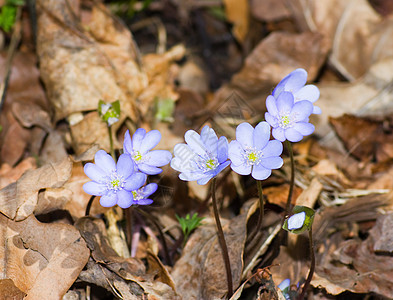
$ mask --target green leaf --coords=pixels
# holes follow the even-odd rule
[[[156,119],[161,122],[173,122],[173,115],[175,107],[175,104],[173,99],[167,98],[165,99],[160,99],[156,100],[156,107],[155,112],[156,110],[155,117]]]
[[[201,225],[201,221],[205,218],[203,217],[198,217],[198,213],[194,213],[191,218],[189,214],[187,214],[185,218],[179,217],[180,216],[176,215],[177,220],[178,220],[183,232],[184,238],[185,242],[186,241],[190,233],[194,230]]]
[[[312,226],[314,218],[315,212],[314,210],[308,207],[302,206],[295,206],[292,215],[288,218],[286,219],[283,225],[283,229],[292,233],[299,234],[300,234],[307,230],[310,230]],[[303,213],[305,214],[304,222],[302,223],[301,227],[292,229],[289,227],[288,222],[291,218],[298,218],[298,220],[301,220],[300,216],[304,214]]]
[[[0,26],[4,31],[8,33],[12,28],[15,22],[16,15],[16,11],[17,11],[16,7],[11,5],[5,5],[1,8],[0,17]]]

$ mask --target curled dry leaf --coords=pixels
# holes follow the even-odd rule
[[[85,280],[106,288],[111,291],[111,285],[114,286],[116,281],[121,281],[129,286],[128,295],[146,295],[148,299],[165,299],[172,300],[179,299],[173,289],[168,285],[159,281],[155,281],[151,275],[146,274],[145,266],[139,259],[133,258],[125,258],[118,256],[114,250],[109,246],[104,222],[100,219],[96,219],[91,217],[84,217],[79,219],[75,225],[80,231],[88,246],[92,252],[92,257],[94,261],[89,262],[87,270],[82,272],[81,277]],[[137,299],[142,299],[141,296]],[[111,282],[109,285],[108,280]]]
[[[90,253],[79,233],[74,227],[66,224],[47,224],[41,223],[32,215],[22,221],[13,221],[0,214],[0,224],[3,229],[0,235],[1,242],[4,246],[0,251],[2,278],[8,278],[12,280],[17,288],[27,294],[26,299],[61,299],[74,282],[85,265],[89,257]]]
[[[227,20],[233,24],[232,32],[236,39],[240,42],[244,42],[249,30],[250,20],[250,12],[249,5],[248,1],[224,0],[225,10]]]
[[[0,189],[1,189],[20,178],[22,174],[26,171],[30,169],[35,169],[36,167],[36,162],[34,158],[30,157],[29,157],[20,162],[17,166],[13,168],[9,165],[5,163],[1,165],[0,172]]]
[[[67,158],[61,162],[54,164],[48,164],[35,170],[29,170],[22,175],[16,182],[10,184],[1,190],[0,191],[0,212],[12,219],[18,220],[22,220],[26,218],[34,212],[38,214],[41,213],[37,209],[38,194],[39,190],[49,188],[59,188],[68,180],[71,174],[71,161]]]
[[[26,294],[16,287],[12,280],[10,279],[1,279],[0,282],[0,295],[2,295],[3,299],[5,299],[22,300],[26,295]]]
[[[219,245],[214,220],[205,218],[203,222],[204,225],[198,228],[191,236],[183,250],[182,256],[175,264],[171,273],[173,279],[176,285],[177,292],[183,297],[189,299],[219,299],[223,298],[227,291],[227,283],[224,263],[220,246]],[[251,205],[249,202],[242,214],[226,222],[222,218],[223,229],[227,244],[231,264],[233,284],[234,290],[238,287],[242,279],[244,245],[246,240],[248,214]]]

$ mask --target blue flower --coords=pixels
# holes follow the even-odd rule
[[[230,141],[228,152],[232,170],[241,175],[247,175],[251,174],[254,179],[263,180],[267,178],[271,175],[271,170],[280,168],[283,164],[283,160],[280,156],[283,150],[282,142],[275,140],[270,140],[270,125],[266,122],[261,122],[254,128],[248,123],[241,123],[236,129],[236,140]]]
[[[124,153],[130,155],[135,164],[135,170],[138,170],[148,175],[155,175],[161,173],[163,169],[157,168],[163,166],[167,164],[171,161],[172,155],[169,151],[163,150],[157,150],[149,151],[152,149],[158,144],[161,139],[161,133],[157,130],[152,130],[146,133],[146,129],[140,128],[134,132],[132,139],[128,130],[125,134],[124,145]]]
[[[273,91],[272,95],[277,99],[281,92],[285,91],[293,93],[294,98],[294,102],[296,103],[303,100],[307,100],[313,103],[319,99],[320,93],[318,88],[314,85],[305,85],[307,81],[307,73],[304,69],[300,68],[295,70],[289,74],[283,79],[280,82]],[[318,106],[313,106],[312,114],[321,114],[321,110]]]
[[[132,191],[133,195],[133,204],[138,205],[149,205],[154,202],[153,201],[152,199],[147,198],[157,190],[158,186],[156,183],[151,183],[136,190]]]
[[[313,110],[313,106],[311,102],[306,100],[299,101],[295,103],[293,93],[282,91],[276,100],[271,94],[266,99],[267,112],[265,114],[265,119],[272,127],[272,136],[283,143],[286,139],[292,142],[298,142],[305,136],[312,134],[315,129],[314,125],[308,123],[311,114]]]
[[[278,286],[278,288],[282,291],[283,295],[285,298],[285,299],[289,300],[290,298],[289,292],[290,286],[290,279],[286,279],[282,281]]]
[[[91,163],[87,163],[84,167],[84,172],[92,181],[88,182],[83,185],[83,190],[90,195],[101,196],[100,203],[103,207],[111,207],[117,204],[122,208],[129,208],[133,203],[133,195],[132,191],[140,188],[145,182],[147,177],[145,174],[134,171],[134,163],[129,155],[122,154],[119,158],[117,165],[112,157],[103,150],[99,150],[95,155],[95,164]]]
[[[288,218],[287,222],[288,228],[288,230],[294,230],[302,228],[304,224],[306,217],[306,212],[302,211],[302,212],[295,214]]]
[[[228,160],[228,140],[223,136],[218,139],[215,131],[206,125],[202,130],[200,135],[193,130],[186,131],[185,138],[186,143],[177,144],[174,148],[174,157],[171,162],[171,167],[180,172],[179,177],[181,180],[190,181],[197,181],[198,184],[203,185],[207,183],[210,179],[214,177],[230,164]]]

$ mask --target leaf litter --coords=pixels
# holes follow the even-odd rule
[[[321,94],[318,104],[324,113],[311,117],[317,131],[311,138],[295,146],[296,176],[292,204],[309,206],[317,210],[313,227],[316,267],[309,292],[317,299],[352,299],[362,295],[392,298],[392,194],[392,52],[392,25],[389,1],[272,1],[251,1],[247,4],[228,0],[223,3],[190,1],[189,5],[169,0],[167,6],[156,0],[141,9],[140,2],[129,2],[136,15],[127,15],[121,5],[116,8],[107,1],[65,1],[39,0],[19,18],[37,25],[37,32],[29,24],[22,27],[25,34],[12,60],[3,55],[0,60],[2,66],[12,62],[10,74],[1,71],[2,92],[0,144],[0,206],[2,275],[0,294],[7,299],[104,299],[117,297],[123,299],[223,299],[227,297],[226,274],[209,201],[211,194],[207,188],[179,181],[174,171],[166,167],[162,174],[151,177],[162,191],[155,196],[153,205],[145,209],[154,220],[101,207],[95,200],[87,218],[84,211],[90,198],[81,188],[88,180],[83,171],[84,163],[91,161],[98,149],[110,150],[108,127],[100,118],[97,109],[99,100],[110,102],[120,99],[121,111],[119,121],[110,127],[116,152],[122,147],[124,131],[138,128],[159,129],[162,135],[161,147],[169,151],[181,141],[185,130],[202,128],[208,122],[219,134],[234,138],[235,128],[242,121],[256,122],[263,118],[266,97],[286,74],[299,67],[308,70],[309,81],[317,85]],[[280,224],[289,188],[289,157],[284,155],[284,167],[264,182],[265,214],[262,231],[254,232],[258,217],[257,190],[250,178],[223,174],[219,179],[218,194],[224,232],[228,244],[235,295],[230,299],[284,299],[277,286],[283,279],[290,278],[292,283],[304,282],[309,266],[309,253],[304,251],[307,235],[288,236],[284,244]],[[175,217],[195,213],[204,217],[203,224],[191,233],[183,249],[181,229]],[[155,38],[150,20],[133,32],[129,29],[137,19],[148,19],[150,14],[160,20],[159,34],[166,34],[166,40]],[[4,51],[16,30],[2,33]],[[140,240],[137,244],[129,245],[137,234]],[[135,246],[137,258],[128,255]],[[36,48],[32,39],[36,35]],[[155,52],[144,49],[161,49]]]

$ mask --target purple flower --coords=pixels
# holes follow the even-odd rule
[[[218,139],[215,131],[208,126],[205,126],[202,130],[200,135],[196,132],[192,130],[186,131],[185,138],[186,143],[177,144],[174,148],[174,157],[171,162],[171,167],[180,172],[179,179],[187,181],[197,181],[198,184],[203,185],[207,183],[210,179],[214,177],[230,164],[228,160],[228,140],[223,136]]]
[[[296,103],[303,100],[307,100],[313,103],[319,99],[320,93],[318,88],[314,85],[305,85],[307,81],[307,72],[303,69],[300,68],[295,70],[289,74],[283,79],[280,82],[273,91],[272,95],[277,99],[280,94],[284,91],[291,92],[294,97],[294,102]],[[313,106],[312,114],[321,114],[321,110],[318,106]]]
[[[241,175],[247,175],[251,174],[254,179],[261,180],[268,178],[271,174],[271,170],[280,168],[283,164],[283,160],[280,156],[283,150],[282,142],[275,140],[270,140],[270,125],[266,122],[261,122],[254,128],[248,123],[241,123],[236,129],[236,140],[230,141],[228,152],[232,170]]]
[[[290,298],[289,292],[290,286],[290,279],[286,279],[282,281],[278,286],[278,287],[282,292],[284,297],[289,300]]]
[[[152,130],[146,133],[146,129],[140,128],[134,132],[132,139],[128,130],[125,134],[124,145],[124,153],[129,154],[134,162],[135,164],[135,170],[139,170],[144,173],[148,175],[155,175],[161,173],[163,169],[157,168],[163,166],[167,164],[171,161],[172,155],[169,151],[163,150],[157,150],[149,151],[152,149],[158,144],[161,139],[161,133],[157,130]]]
[[[156,183],[151,183],[136,190],[132,191],[133,195],[133,204],[138,205],[149,205],[154,202],[153,201],[152,199],[147,198],[157,190],[158,186]]]
[[[84,191],[90,195],[101,196],[100,203],[103,207],[111,207],[117,204],[122,208],[129,208],[133,203],[133,195],[132,191],[139,189],[145,182],[147,177],[145,174],[134,171],[134,163],[129,155],[122,154],[116,164],[112,157],[103,150],[99,150],[95,155],[95,164],[91,163],[87,163],[84,167],[84,172],[92,181],[85,183],[83,186]]]
[[[272,136],[283,143],[286,139],[292,142],[298,142],[305,136],[312,134],[315,129],[314,125],[308,123],[311,114],[313,110],[313,106],[311,102],[306,100],[299,101],[295,103],[294,98],[292,93],[283,91],[278,96],[277,100],[271,95],[268,96],[266,100],[267,111],[265,114],[265,119],[272,127]]]

